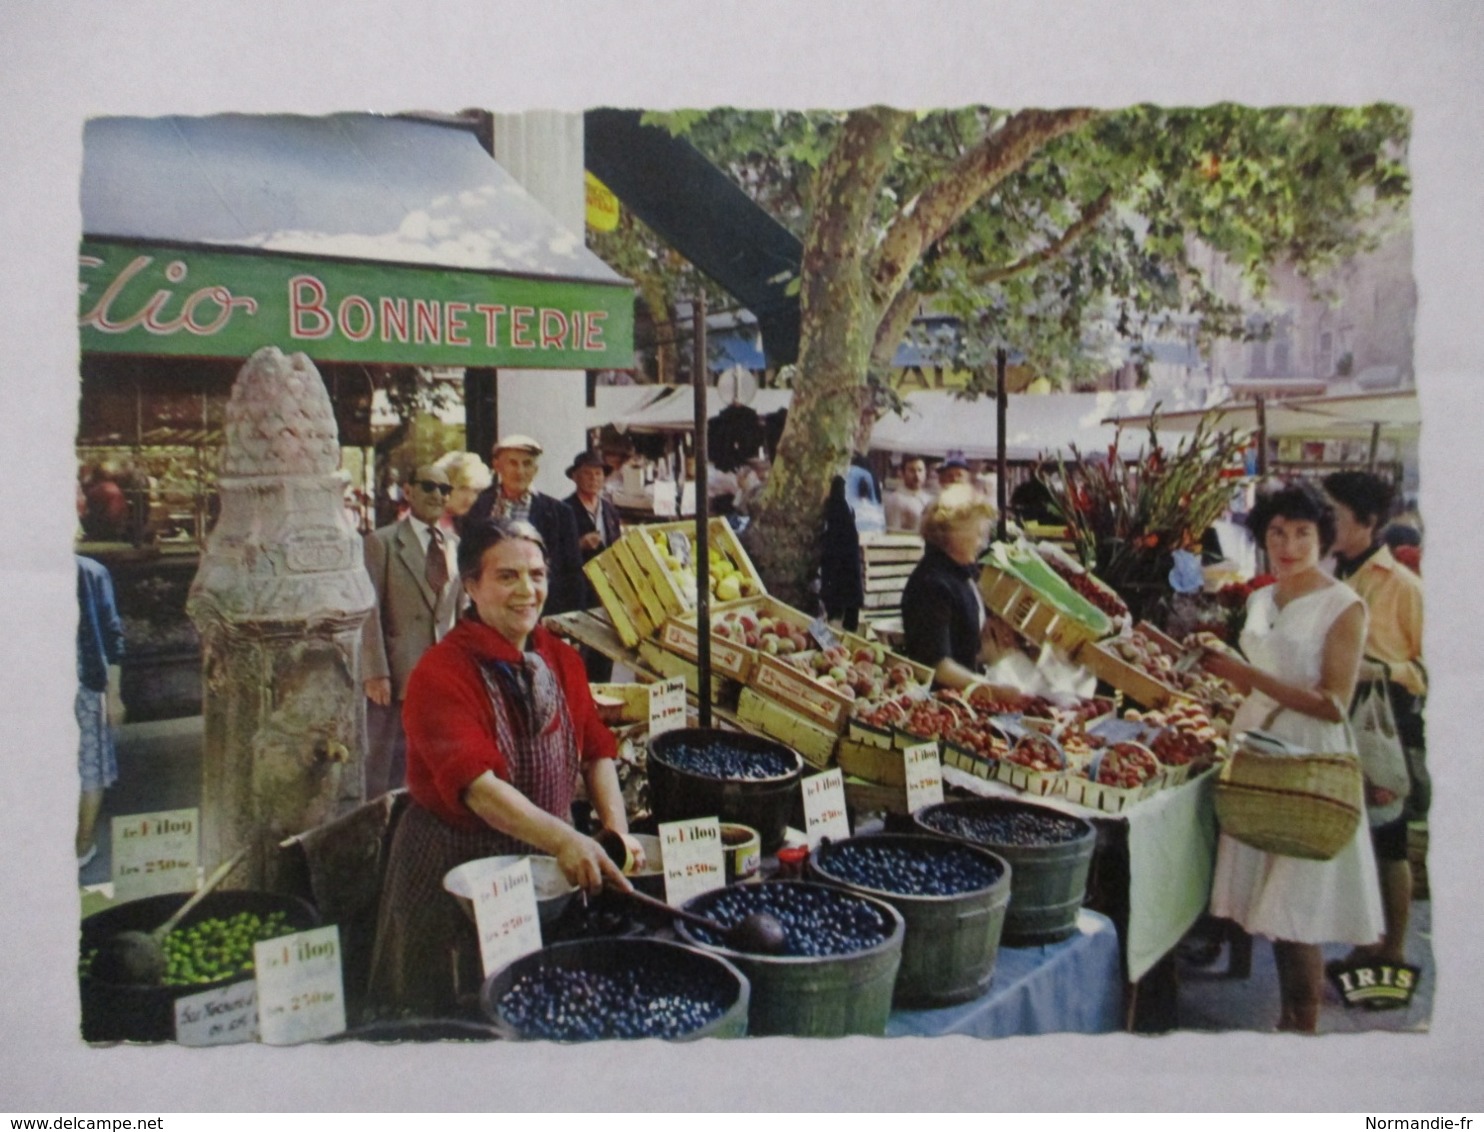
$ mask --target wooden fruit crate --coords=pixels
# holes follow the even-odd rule
[[[747,682],[750,687],[778,701],[790,709],[840,734],[845,730],[851,708],[857,700],[853,695],[840,692],[822,683],[811,672],[804,672],[776,656],[758,651],[756,664]],[[915,684],[925,685],[932,679],[931,669],[882,648],[879,643],[849,631],[833,630],[838,642],[853,654],[858,649],[882,649],[883,667],[889,668],[896,664],[907,664]],[[763,611],[774,617],[781,617],[806,630],[813,623],[812,619],[771,597],[765,597],[758,604]]]
[[[696,604],[691,593],[682,585],[680,575],[670,568],[663,557],[670,531],[694,535],[693,520],[630,528],[621,538],[585,564],[584,570],[623,643],[632,649],[641,640],[658,635],[670,617],[692,610]],[[721,551],[741,572],[756,596],[766,592],[755,567],[725,520],[717,518],[708,525],[709,543]]]
[[[921,536],[908,533],[875,533],[861,536],[860,543],[864,562],[868,572],[873,568],[904,564],[908,567],[902,575],[910,574],[911,568],[925,553],[925,542]]]
[[[811,621],[805,614],[767,595],[726,603],[713,603],[710,608],[713,623],[712,640],[712,661],[714,667],[740,682],[749,681],[757,665],[761,650],[737,641],[720,638],[715,634],[714,623],[722,614],[738,611],[748,611],[758,616],[784,621],[807,634]],[[662,647],[694,661],[698,659],[699,648],[696,610],[692,609],[668,618],[661,629],[658,640]]]
[[[904,756],[902,750],[863,743],[852,739],[848,735],[840,738],[836,746],[836,761],[844,773],[868,781],[888,785],[905,787],[906,781]]]
[[[999,779],[1000,760],[984,758],[975,752],[957,744],[944,742],[940,745],[942,765],[956,769],[988,781],[994,781]]]
[[[1036,542],[1035,549],[1048,564],[1058,563],[1074,572],[1079,572],[1094,589],[1111,599],[1124,609],[1123,613],[1116,615],[1108,614],[1114,621],[1115,625],[1127,624],[1130,619],[1126,604],[1118,593],[1105,582],[1083,566],[1081,562],[1054,541]]]
[[[1043,598],[1036,590],[1013,575],[987,562],[982,569],[979,582],[981,594],[987,609],[1008,623],[1020,634],[1036,644],[1049,644],[1067,656],[1072,656],[1084,644],[1095,640],[1097,635],[1092,628],[1062,613]]]
[[[741,721],[797,751],[811,765],[820,769],[826,769],[835,763],[837,734],[811,720],[776,703],[751,688],[743,687],[738,698],[737,718]]]
[[[661,566],[651,562],[652,548],[643,535],[631,530],[611,547],[611,553],[645,608],[649,619],[657,631],[669,616],[691,607],[674,574]]]
[[[822,684],[811,675],[800,670],[774,656],[762,654],[748,682],[749,687],[795,712],[828,729],[837,736],[843,731],[854,698]]]
[[[699,698],[699,673],[696,665],[675,654],[665,651],[652,641],[641,641],[637,647],[642,662],[652,671],[664,678],[682,677],[685,681],[688,694]],[[739,691],[737,682],[713,673],[710,683],[710,702],[721,707],[736,703]]]
[[[1158,680],[1112,653],[1104,641],[1087,641],[1074,653],[1074,659],[1100,679],[1124,694],[1128,699],[1148,709],[1163,708],[1176,699],[1189,699],[1173,687]]]
[[[858,744],[890,749],[893,745],[893,729],[889,727],[878,727],[853,716],[849,719],[844,737]]]
[[[1063,794],[1068,801],[1107,813],[1122,813],[1139,801],[1150,796],[1152,781],[1131,789],[1127,789],[1101,784],[1080,776],[1066,775],[1063,779]]]
[[[1156,777],[1159,788],[1172,788],[1183,784],[1188,781],[1196,764],[1194,761],[1185,764],[1175,765],[1160,764],[1160,770]]]
[[[613,554],[614,549],[610,548],[583,565],[583,569],[623,644],[630,649],[636,647],[639,641],[652,635],[657,628]]]
[[[1067,777],[1062,773],[1036,770],[1005,760],[995,762],[995,779],[1025,793],[1035,796],[1051,796],[1064,794]]]
[[[681,576],[668,565],[665,558],[671,533],[685,534],[692,554],[696,553],[694,520],[636,526],[626,534],[624,540],[630,549],[638,569],[644,573],[666,606],[667,614],[674,615],[693,609],[696,602],[682,583]],[[765,595],[766,588],[752,561],[729,524],[723,518],[712,518],[707,527],[709,545],[723,554],[739,571],[747,586],[747,592],[739,594],[740,599]]]
[[[1180,657],[1185,647],[1178,641],[1147,621],[1140,621],[1133,627],[1168,655],[1174,658]]]
[[[739,643],[721,638],[711,632],[710,658],[713,671],[744,684],[749,679],[757,663],[758,654],[756,650]],[[667,619],[660,633],[659,642],[663,648],[692,661],[699,660],[699,632],[697,626],[697,612],[693,610]],[[754,608],[756,601],[745,601],[712,608],[713,613],[732,608]]]

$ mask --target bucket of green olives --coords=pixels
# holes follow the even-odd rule
[[[256,942],[317,927],[321,919],[313,906],[298,898],[273,893],[241,890],[217,890],[207,895],[162,942],[168,965],[161,986],[139,986],[106,982],[91,973],[92,958],[100,944],[124,931],[153,931],[190,897],[189,893],[164,894],[120,904],[86,917],[81,924],[79,967],[83,1039],[92,1042],[119,1041],[157,1042],[174,1040],[175,1000],[253,978],[253,946]]]

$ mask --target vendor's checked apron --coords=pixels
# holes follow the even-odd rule
[[[441,885],[446,872],[468,861],[488,856],[537,854],[536,848],[489,827],[472,830],[455,829],[413,801],[400,821],[393,840],[381,902],[369,990],[372,1004],[383,1010],[411,1009],[422,1016],[452,1016],[458,996],[472,993],[480,984],[479,948],[472,921]],[[497,743],[506,757],[511,784],[540,809],[568,822],[580,762],[571,718],[556,676],[537,653],[527,652],[523,664],[497,661],[480,665],[494,715]]]

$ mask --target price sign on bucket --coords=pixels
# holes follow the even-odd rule
[[[536,894],[529,858],[523,858],[514,864],[501,867],[488,862],[480,862],[471,879],[474,895],[474,907],[485,976],[542,947]]]
[[[936,743],[925,743],[911,746],[904,750],[907,805],[909,812],[914,813],[926,806],[939,804],[944,801],[942,770]]]
[[[708,817],[661,823],[658,827],[665,878],[666,902],[678,906],[693,897],[725,885],[724,852],[718,817]]]
[[[196,808],[116,817],[111,823],[111,865],[115,901],[124,902],[161,894],[195,890],[198,879],[199,816]]]
[[[259,1040],[257,989],[256,980],[248,979],[228,986],[177,999],[175,1003],[175,1041],[185,1046],[207,1046],[245,1043]]]
[[[839,767],[802,780],[803,804],[806,822],[806,834],[810,850],[817,848],[823,839],[840,840],[848,839],[851,835],[847,814],[843,775]]]
[[[258,988],[261,1042],[273,1045],[291,1045],[325,1038],[344,1031],[346,1023],[338,926],[329,926],[255,943],[254,964]]]
[[[649,734],[651,738],[668,731],[684,727],[686,719],[686,690],[684,677],[675,677],[649,685]]]

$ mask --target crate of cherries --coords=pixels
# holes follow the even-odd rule
[[[1097,750],[1085,771],[1085,776],[1067,776],[1066,793],[1069,800],[1107,812],[1121,812],[1159,788],[1162,783],[1161,767],[1153,752],[1141,743],[1129,741],[1111,742]]]
[[[1047,735],[1029,729],[1016,738],[998,765],[997,776],[1000,780],[1028,794],[1043,796],[1063,793],[1065,779],[1066,757],[1059,743]]]
[[[1137,716],[1147,727],[1158,730],[1147,744],[1161,764],[1165,786],[1178,785],[1221,759],[1223,749],[1220,731],[1205,707],[1192,702],[1181,702],[1165,710],[1142,713]]]

